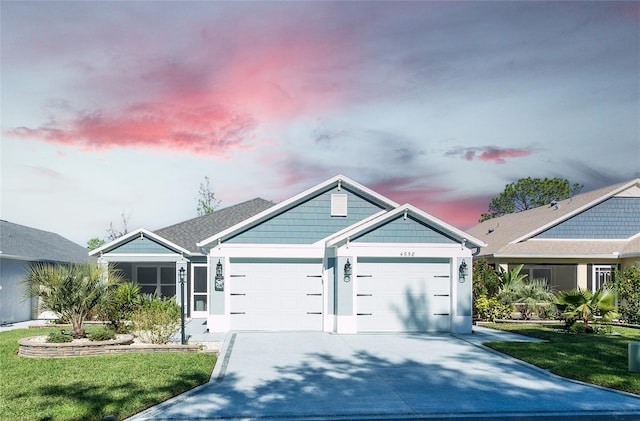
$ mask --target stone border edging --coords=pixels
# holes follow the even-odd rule
[[[31,337],[23,338],[18,341],[19,346],[18,355],[25,357],[38,358],[62,358],[82,356],[111,355],[117,355],[135,353],[153,353],[184,352],[195,353],[201,350],[201,345],[159,344],[145,344],[141,345],[133,344],[134,339],[134,335],[118,335],[119,337],[114,340],[104,341],[96,341],[57,343],[37,342],[32,339],[41,337]]]

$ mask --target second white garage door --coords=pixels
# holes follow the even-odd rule
[[[322,260],[298,259],[262,260],[232,259],[230,263],[231,275],[229,279],[231,330],[322,330],[323,293],[322,280]]]
[[[375,258],[358,258],[356,297],[358,332],[448,332],[450,328],[450,289],[450,264],[448,259],[389,258],[385,259]]]

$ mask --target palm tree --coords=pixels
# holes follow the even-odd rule
[[[582,320],[586,331],[589,327],[589,320],[594,318],[594,316],[600,316],[605,322],[618,316],[617,309],[615,303],[615,296],[614,292],[607,288],[603,287],[594,293],[585,289],[570,290],[561,292],[557,300],[557,304],[565,307],[564,314]]]
[[[27,297],[39,297],[39,309],[54,312],[60,316],[69,320],[72,326],[71,335],[75,338],[80,338],[86,336],[83,324],[89,313],[107,296],[111,293],[114,287],[122,282],[122,278],[119,272],[113,266],[109,266],[105,269],[95,264],[55,264],[41,263],[31,266],[25,282],[27,286]]]

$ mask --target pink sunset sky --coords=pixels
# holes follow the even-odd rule
[[[640,176],[640,3],[634,2],[161,2],[1,2],[1,219],[55,232],[83,245],[92,237],[103,237],[111,221],[117,225],[123,212],[129,219],[129,228],[157,229],[196,216],[196,194],[206,175],[223,207],[258,197],[278,202],[340,173],[400,203],[408,202],[462,229],[473,227],[490,202],[507,184],[523,177],[562,177],[584,185],[583,192]]]

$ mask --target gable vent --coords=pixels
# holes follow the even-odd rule
[[[331,194],[331,216],[343,217],[347,216],[347,194]]]

